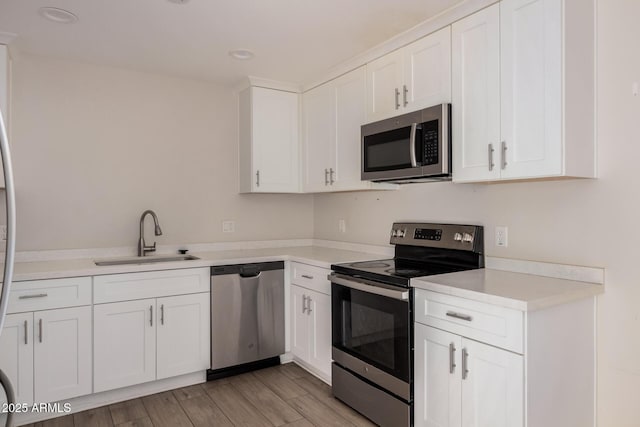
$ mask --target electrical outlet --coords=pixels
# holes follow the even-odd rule
[[[508,245],[508,227],[504,226],[496,226],[495,229],[495,245],[501,247],[507,247]]]
[[[225,233],[231,233],[235,232],[235,221],[229,220],[225,221],[222,221],[222,231]]]
[[[340,219],[339,222],[338,227],[339,225],[339,231],[342,233],[346,233],[346,222],[344,219]]]

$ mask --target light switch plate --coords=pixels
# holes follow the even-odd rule
[[[222,231],[225,233],[231,233],[235,232],[235,221],[229,220],[225,220],[227,221],[222,221]]]

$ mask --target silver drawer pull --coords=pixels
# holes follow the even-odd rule
[[[306,275],[302,274],[304,275],[301,275],[301,277],[312,280],[313,278],[313,276]]]
[[[452,317],[458,319],[466,321],[472,321],[472,317],[468,315],[458,313],[450,311],[449,310],[446,314],[446,316]]]
[[[19,296],[18,299],[24,299],[41,298],[46,297],[49,295],[46,293],[41,293],[41,294],[23,295]]]

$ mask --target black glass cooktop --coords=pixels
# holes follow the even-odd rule
[[[448,273],[465,269],[459,266],[438,264],[432,264],[407,260],[397,259],[385,259],[381,260],[364,261],[332,265],[331,267],[334,272],[352,276],[405,287],[409,287],[409,280],[412,278]]]

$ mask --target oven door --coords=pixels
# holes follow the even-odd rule
[[[333,273],[330,277],[332,284],[332,355],[335,362],[407,401],[411,401],[412,366],[411,291],[407,289],[381,285],[372,285],[370,281]]]

